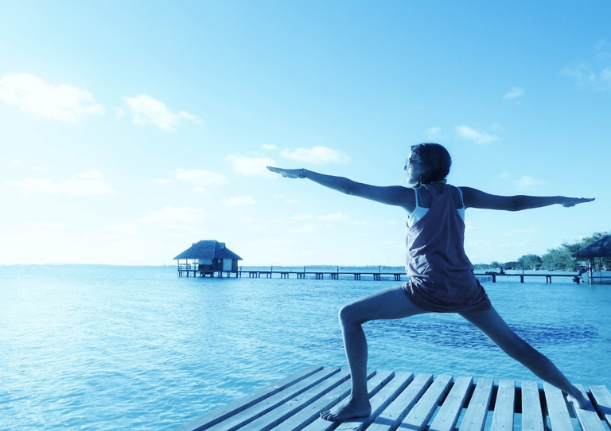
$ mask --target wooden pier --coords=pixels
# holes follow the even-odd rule
[[[336,368],[314,366],[298,372],[177,428],[175,431],[232,430],[356,430],[380,431],[385,430],[478,431],[489,430],[494,431],[525,430],[534,431],[561,430],[608,431],[611,424],[611,395],[606,385],[591,386],[588,391],[578,386],[591,401],[587,409],[575,409],[571,403],[567,403],[561,391],[549,385],[532,381],[494,380],[490,378],[455,377],[448,375],[415,374],[409,372],[369,371],[368,387],[372,411],[370,418],[340,422],[329,422],[319,418],[319,413],[336,405],[350,393],[349,372]]]
[[[285,279],[293,277],[299,279],[313,278],[317,280],[329,279],[337,280],[346,278],[356,280],[368,279],[376,281],[388,280],[393,281],[406,281],[410,278],[403,272],[350,271],[312,270],[307,270],[305,266],[303,270],[276,270],[272,267],[269,269],[257,269],[249,270],[239,269],[236,271],[222,271],[202,270],[186,265],[179,265],[178,270],[179,276],[194,277],[235,277],[239,278],[243,277],[254,278],[272,278],[275,276]],[[474,273],[480,282],[491,282],[495,283],[499,278],[519,278],[520,283],[524,283],[527,277],[540,278],[544,277],[546,283],[552,283],[552,278],[556,277],[564,278],[568,277],[573,278],[576,274],[510,274],[488,273]]]

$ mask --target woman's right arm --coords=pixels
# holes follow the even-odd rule
[[[516,196],[501,196],[489,194],[469,187],[460,187],[465,205],[468,208],[492,209],[496,210],[517,211],[542,207],[559,204],[565,207],[571,207],[581,203],[590,202],[595,198],[575,198],[560,196],[550,196],[546,197],[540,196],[514,195]]]
[[[327,175],[304,169],[286,169],[274,167],[267,167],[270,171],[278,173],[287,178],[306,178],[328,188],[347,194],[371,200],[389,205],[399,206],[411,213],[415,206],[415,193],[413,189],[400,186],[391,186],[383,187],[370,185],[353,181],[347,178]]]

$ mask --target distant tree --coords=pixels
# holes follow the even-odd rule
[[[499,268],[512,269],[518,268],[531,269],[535,269],[539,266],[541,269],[550,270],[562,270],[577,271],[582,262],[571,257],[571,254],[597,241],[607,235],[611,235],[611,230],[604,232],[598,232],[575,243],[569,243],[565,242],[559,247],[550,249],[541,257],[533,254],[525,255],[521,257],[516,261],[501,263],[494,261],[489,264],[480,264],[474,265],[478,269],[495,269]],[[594,258],[594,270],[611,269],[611,257]]]
[[[529,255],[524,255],[517,260],[518,264],[520,268],[527,270],[532,270],[537,268],[541,266],[542,260],[540,256],[533,254],[527,254]]]
[[[542,257],[542,261],[541,268],[548,270],[576,270],[577,263],[571,258],[571,252],[569,248],[563,245],[564,246],[553,249],[549,249]]]

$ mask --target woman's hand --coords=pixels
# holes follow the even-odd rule
[[[565,197],[561,203],[562,207],[572,207],[578,204],[590,202],[595,200],[595,198],[573,198]]]
[[[276,167],[268,166],[266,168],[272,172],[280,174],[284,177],[293,179],[298,178],[304,178],[304,169],[285,169]]]

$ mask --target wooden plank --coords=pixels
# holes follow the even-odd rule
[[[574,429],[566,401],[561,390],[547,383],[543,383],[544,390],[551,429],[555,431],[573,431]]]
[[[238,399],[207,414],[199,418],[193,420],[175,429],[175,431],[203,431],[235,414],[240,412],[259,402],[264,399],[269,397],[302,380],[323,369],[323,366],[311,366],[279,380],[244,397]]]
[[[248,424],[247,427],[254,430],[263,431],[271,429],[287,419],[289,417],[301,410],[335,388],[348,380],[350,376],[349,371],[345,371],[332,375],[315,386],[300,394],[261,417]]]
[[[381,390],[370,399],[372,410],[370,418],[352,421],[344,421],[335,431],[345,431],[350,430],[361,431],[368,427],[381,412],[404,390],[413,378],[413,373],[397,373],[391,381],[386,384]]]
[[[465,400],[472,385],[473,381],[472,377],[458,377],[455,382],[434,419],[429,429],[432,431],[449,431],[453,430],[464,405]]]
[[[434,377],[430,374],[418,374],[408,386],[381,414],[376,417],[374,421],[367,429],[367,431],[386,431],[396,429],[400,423],[430,385]]]
[[[609,426],[611,427],[611,395],[609,391],[606,386],[602,385],[596,385],[594,386],[590,386],[590,391],[594,398],[595,403],[600,413],[604,418]]]
[[[573,404],[574,409],[583,431],[601,431],[605,430],[603,423],[598,416],[598,415],[590,401],[588,401],[588,405],[586,409],[581,409]],[[582,393],[589,400],[583,386],[579,385],[575,385]]]
[[[299,412],[289,418],[278,427],[284,431],[293,431],[300,430],[315,420],[319,418],[321,412],[329,409],[350,394],[351,390],[351,380],[348,380],[330,392],[324,395],[314,403],[307,406]],[[369,371],[367,378],[370,379],[377,373],[374,371]]]
[[[541,402],[537,383],[532,381],[523,381],[521,386],[522,398],[522,431],[544,431],[544,424],[543,420]]]
[[[323,368],[322,370],[291,386],[228,418],[222,422],[208,429],[212,431],[230,431],[240,428],[267,413],[285,402],[302,393],[334,374],[341,370],[338,368]]]
[[[465,414],[459,428],[460,431],[482,431],[484,428],[492,394],[493,384],[493,378],[480,378],[477,382],[476,387],[470,401]]]
[[[368,381],[368,395],[370,398],[373,396],[394,377],[394,372],[390,371],[378,371],[374,377]],[[303,429],[309,431],[325,431],[334,429],[341,423],[337,422],[333,422],[325,420],[320,417]]]
[[[514,420],[515,388],[515,384],[513,380],[508,380],[502,379],[499,382],[495,405],[491,427],[491,431],[504,431],[513,430]]]
[[[402,421],[400,427],[405,427],[414,430],[421,430],[425,428],[429,420],[434,413],[441,399],[449,389],[452,379],[452,375],[439,375],[434,381],[414,407]]]

